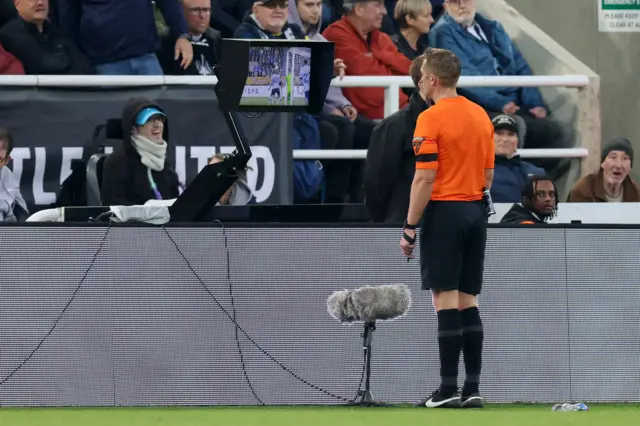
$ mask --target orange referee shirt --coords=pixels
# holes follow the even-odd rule
[[[494,132],[492,123],[484,109],[461,95],[454,98],[445,98],[439,101],[435,105],[421,113],[418,119],[414,133],[413,146],[416,157],[416,169],[437,169],[431,199],[435,201],[472,201],[482,199],[485,185],[485,169],[493,169],[495,160]]]

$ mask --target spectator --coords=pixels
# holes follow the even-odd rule
[[[344,97],[341,89],[337,87],[330,87],[322,116],[323,121],[328,122],[328,127],[321,120],[320,127],[324,149],[368,149],[372,131],[375,125],[372,121],[358,114],[357,109]],[[362,161],[351,162],[344,160],[336,160],[323,162],[327,175],[327,201],[344,202],[346,191],[350,192],[352,201],[356,202],[363,198],[359,195],[362,179]],[[289,22],[298,25],[310,40],[327,41],[320,33],[320,27],[323,16],[323,5],[322,0],[292,0],[289,4]],[[335,196],[332,195],[332,188],[340,188]],[[326,142],[329,141],[336,141],[335,145]]]
[[[152,199],[172,199],[178,197],[180,184],[176,173],[167,158],[168,124],[166,115],[153,101],[143,98],[134,98],[129,101],[123,109],[122,118],[123,139],[122,145],[107,157],[104,163],[101,193],[101,198],[103,205],[141,205]]]
[[[637,182],[629,175],[632,167],[634,152],[632,145],[628,139],[618,138],[609,142],[602,151],[600,171],[586,176],[577,182],[570,192],[567,202],[640,202],[640,188]]]
[[[13,139],[11,134],[4,128],[0,128],[0,222],[10,222],[23,221],[27,219],[29,215],[26,202],[20,192],[20,187],[19,183],[15,178],[12,172],[7,166],[11,159],[10,155],[13,148]]]
[[[219,31],[213,29],[209,26],[211,11],[211,0],[182,0],[183,8],[187,23],[188,33],[186,37],[193,47],[193,61],[186,69],[182,67],[179,59],[175,59],[174,47],[177,41],[174,37],[168,36],[163,41],[163,47],[160,56],[161,64],[165,74],[170,75],[214,75],[214,69],[218,62],[221,35]]]
[[[376,222],[402,223],[406,218],[409,206],[410,192],[415,170],[415,153],[413,147],[414,130],[419,115],[430,106],[430,101],[425,98],[420,89],[420,82],[422,77],[421,68],[425,58],[424,53],[413,60],[410,70],[410,75],[417,90],[412,94],[407,108],[403,109],[384,119],[374,130],[367,155],[364,184],[365,194],[365,205],[372,219]]]
[[[302,30],[298,25],[288,23],[288,0],[265,0],[263,1],[255,1],[250,12],[246,14],[242,22],[235,32],[234,37],[248,39],[287,39],[291,40],[300,39],[305,39],[305,35]]]
[[[0,44],[21,62],[27,74],[65,74],[70,75],[93,74],[93,69],[89,61],[72,41],[60,36],[47,19],[49,14],[49,0],[14,0],[18,16],[3,26],[0,30]]]
[[[2,45],[0,45],[0,75],[25,75],[24,69],[21,63],[11,54],[4,49]]]
[[[247,12],[250,11],[254,2],[253,0],[213,0],[212,6],[211,23],[211,27],[219,31],[224,38],[229,38],[233,37],[238,27],[243,20]]]
[[[461,59],[463,76],[531,76],[532,72],[529,66],[500,23],[487,19],[476,11],[476,0],[446,0],[444,4],[446,13],[431,30],[429,37],[429,46],[451,50]],[[481,105],[493,116],[501,114],[518,115],[522,116],[526,123],[527,129],[525,144],[526,148],[557,148],[564,147],[566,143],[559,125],[547,117],[548,109],[539,90],[533,87],[520,88],[512,87],[477,87],[461,89],[461,94]]]
[[[400,53],[389,36],[381,31],[382,20],[386,13],[386,9],[382,0],[348,0],[343,3],[348,14],[327,28],[323,34],[328,40],[335,43],[335,56],[344,60],[347,75],[404,76],[408,75],[412,61]],[[384,115],[384,88],[345,88],[343,92],[347,98],[360,114],[370,119],[382,119]],[[399,102],[401,107],[405,107],[408,103],[408,96],[403,92],[399,92]]]
[[[158,44],[158,37],[154,14],[154,6],[150,0],[58,0],[58,17],[61,30],[78,43],[94,65],[98,74],[105,75],[163,75],[162,70],[155,52]],[[187,29],[186,22],[180,6],[176,0],[155,0],[155,4],[160,10],[170,29],[171,36],[176,40],[174,54],[176,59],[181,58],[181,65],[185,70],[190,64],[193,57],[193,49],[186,37]]]
[[[558,195],[554,184],[551,179],[545,176],[533,176],[527,181],[522,190],[521,204],[514,204],[501,220],[500,223],[505,224],[540,224],[552,219],[557,215],[558,205]]]
[[[546,172],[530,163],[523,161],[517,153],[518,145],[518,127],[516,121],[513,117],[506,115],[498,115],[492,119],[494,127],[495,154],[496,154],[493,183],[491,187],[491,195],[494,202],[501,203],[512,203],[519,202],[522,197],[522,188],[531,176],[536,175],[544,175]]]
[[[222,196],[216,205],[226,205],[235,206],[240,205],[255,204],[256,200],[252,191],[247,182],[246,170],[238,173],[239,177],[235,182]],[[228,154],[215,154],[208,163],[213,164],[219,163],[228,158]]]
[[[399,32],[391,37],[400,52],[412,60],[423,53],[428,46],[426,34],[427,35],[434,20],[432,16],[432,7],[429,0],[399,0],[396,4],[394,12],[394,20],[399,28]]]

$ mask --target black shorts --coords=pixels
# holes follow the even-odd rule
[[[485,206],[483,201],[466,202],[462,201],[430,201],[425,211],[420,228],[419,239],[422,286],[423,290],[448,291],[456,290],[471,295],[479,295],[482,289],[488,218]]]
[[[278,96],[276,97],[280,97],[280,89],[278,88],[273,88],[271,92],[271,97]]]

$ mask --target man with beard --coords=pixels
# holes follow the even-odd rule
[[[500,223],[505,224],[538,224],[545,223],[557,215],[558,203],[557,191],[554,184],[551,179],[545,176],[532,176],[522,190],[522,204],[514,204],[501,220]]]

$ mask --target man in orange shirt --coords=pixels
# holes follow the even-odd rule
[[[421,91],[436,104],[420,114],[415,129],[413,143],[416,160],[416,170],[411,190],[409,210],[400,244],[404,255],[411,259],[415,247],[416,229],[421,218],[420,235],[420,258],[423,289],[431,290],[438,319],[438,340],[440,360],[441,386],[429,397],[418,405],[434,408],[483,407],[483,401],[479,394],[483,331],[477,304],[477,295],[481,292],[484,264],[488,217],[492,208],[487,194],[493,179],[494,157],[494,132],[492,122],[483,108],[457,94],[456,86],[461,72],[460,60],[451,52],[443,49],[428,49],[422,68]],[[457,387],[459,357],[462,350],[464,354],[466,377],[461,396]]]

